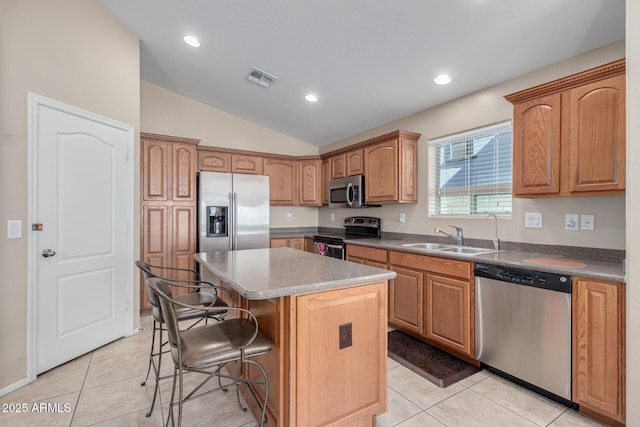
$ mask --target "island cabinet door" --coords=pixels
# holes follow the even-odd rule
[[[283,416],[283,406],[285,401],[283,393],[283,385],[284,377],[282,373],[281,362],[285,361],[283,342],[283,334],[285,305],[281,298],[262,300],[243,300],[241,304],[256,316],[261,332],[271,339],[273,343],[273,349],[268,353],[254,359],[265,369],[269,383],[269,391],[267,401],[267,421],[264,427],[286,426]],[[255,400],[245,387],[244,392],[245,400],[257,420],[261,410],[257,405]],[[247,377],[259,382],[263,380],[262,374],[255,365],[247,364]],[[260,386],[253,386],[262,406],[263,402],[264,389]]]
[[[372,425],[374,416],[386,411],[387,320],[386,311],[386,282],[305,295],[295,298],[296,327],[295,374],[295,407],[290,426],[346,425],[364,424],[366,419]]]

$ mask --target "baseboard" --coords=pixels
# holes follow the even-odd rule
[[[25,378],[20,380],[1,389],[0,390],[0,397],[8,394],[30,383],[27,378]]]

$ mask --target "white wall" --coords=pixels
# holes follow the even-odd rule
[[[189,98],[147,82],[141,81],[141,131],[146,132],[201,139],[201,145],[297,156],[318,155],[318,147],[312,145],[227,113]],[[318,208],[289,206],[285,207],[273,206],[270,213],[271,228],[318,226]],[[287,213],[292,213],[292,221],[287,220]]]
[[[7,220],[23,220],[22,239],[7,240],[3,231],[0,240],[0,270],[2,277],[0,288],[0,391],[27,377],[27,237],[30,232],[29,225],[27,193],[28,138],[27,129],[27,91],[33,92],[139,127],[139,41],[108,13],[93,1],[79,0],[59,0],[55,2],[32,0],[3,0],[0,4],[0,148],[0,223],[4,231]],[[137,236],[137,223],[134,230]]]
[[[640,28],[637,24],[640,20],[640,2],[633,0],[627,0],[626,27],[627,89],[627,175],[628,182],[626,195],[627,209],[627,283],[626,290],[627,294],[626,319],[627,354],[626,361],[627,377],[626,381],[627,391],[626,401],[627,409],[626,426],[640,426],[640,368],[636,362],[640,359],[640,223],[638,219],[640,212],[640,171],[637,167],[640,163],[640,120],[636,119],[640,116]]]
[[[321,148],[323,153],[399,129],[423,134],[419,142],[418,175],[419,200],[417,204],[391,205],[358,212],[382,218],[383,231],[423,234],[433,234],[434,227],[446,228],[447,224],[463,226],[465,237],[487,239],[494,236],[494,224],[483,219],[471,219],[463,218],[437,219],[428,217],[427,166],[427,143],[429,139],[512,119],[512,105],[502,96],[539,84],[615,60],[625,57],[625,44],[621,41],[483,90],[473,94],[395,121]],[[514,199],[512,219],[499,219],[499,235],[502,240],[534,243],[621,249],[625,249],[625,196],[527,199]],[[564,217],[566,213],[595,214],[596,231],[568,231],[564,229]],[[343,218],[354,214],[354,210],[322,208],[319,214],[319,226],[339,226]],[[543,229],[524,229],[524,212],[539,212],[543,214]],[[401,212],[406,214],[406,224],[401,224],[398,219]],[[330,222],[330,212],[335,212],[335,222]]]

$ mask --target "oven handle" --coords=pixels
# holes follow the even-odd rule
[[[327,248],[340,249],[344,248],[343,247],[342,245],[336,245],[324,243]],[[317,252],[318,244],[322,242],[315,241],[314,243],[314,247],[316,254]]]

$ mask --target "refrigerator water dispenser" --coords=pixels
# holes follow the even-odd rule
[[[217,206],[207,206],[207,214],[208,218],[207,225],[207,237],[227,236],[227,207]]]

